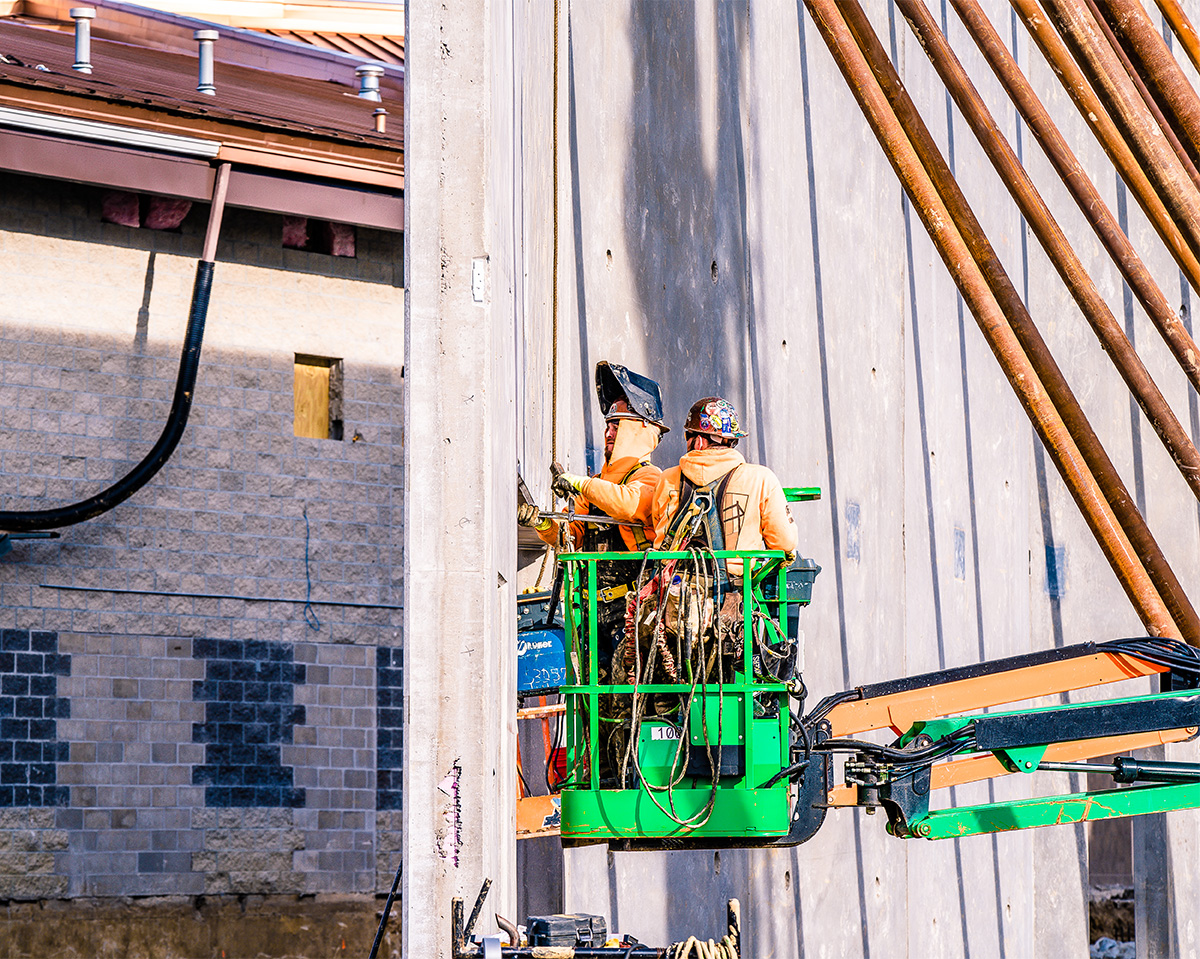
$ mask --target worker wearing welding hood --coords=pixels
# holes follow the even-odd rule
[[[597,476],[588,477],[565,472],[557,462],[552,468],[552,489],[560,496],[574,499],[574,511],[581,517],[570,526],[575,551],[584,552],[638,551],[647,549],[653,537],[651,503],[661,472],[649,459],[668,427],[664,424],[659,384],[618,364],[601,361],[596,368],[596,391],[605,423],[605,453],[603,466]],[[627,597],[637,576],[639,563],[631,561],[602,561],[597,563],[598,662],[605,675],[618,637],[624,628]],[[518,512],[518,522],[535,529],[546,544],[559,546],[564,524],[548,519],[539,520],[536,506],[521,505]],[[586,515],[606,516],[633,524],[624,526],[587,523]]]
[[[664,472],[655,490],[652,512],[655,529],[655,549],[682,550],[702,539],[705,547],[716,550],[781,550],[788,554],[788,562],[793,561],[799,537],[780,482],[770,468],[748,463],[735,448],[739,439],[748,434],[741,429],[735,408],[723,398],[712,396],[697,401],[690,409],[684,427],[687,450],[677,465]],[[729,578],[735,581],[741,577],[742,561],[731,558],[726,565]],[[696,496],[697,491],[706,491],[709,496]]]

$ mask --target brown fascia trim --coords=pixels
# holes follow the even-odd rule
[[[202,202],[211,200],[215,171],[209,163],[188,158],[0,129],[0,170],[117,189],[171,196]],[[268,170],[235,167],[230,178],[226,205],[256,210],[322,219],[400,233],[404,222],[403,197],[397,194],[275,176]]]
[[[13,107],[191,137],[207,138],[220,142],[232,162],[247,162],[252,156],[254,165],[294,173],[317,176],[399,191],[404,187],[403,150],[371,145],[296,136],[285,130],[261,131],[224,122],[83,97],[42,89],[0,83],[0,104]]]

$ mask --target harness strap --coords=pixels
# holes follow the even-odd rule
[[[725,540],[721,509],[726,491],[733,475],[741,464],[702,486],[697,486],[685,475],[681,474],[681,485],[677,508],[668,525],[664,541],[668,549],[674,551],[684,548],[703,531],[709,548],[715,551],[725,549]]]

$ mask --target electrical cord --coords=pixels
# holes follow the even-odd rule
[[[1097,649],[1105,651],[1114,651],[1133,656],[1154,664],[1166,666],[1175,671],[1195,679],[1200,679],[1200,651],[1182,641],[1156,637],[1140,637],[1119,639],[1097,644]]]
[[[213,279],[214,263],[203,259],[198,262],[173,398],[167,420],[159,437],[152,448],[131,471],[103,491],[74,504],[42,510],[0,511],[0,528],[11,533],[51,529],[80,523],[101,515],[128,499],[149,482],[169,460],[183,436],[192,406]],[[214,199],[214,214],[219,224],[220,214]]]
[[[311,598],[312,589],[310,565],[310,526],[307,514],[307,504],[303,508],[303,515],[305,523],[305,557],[306,591],[305,605],[303,609],[303,616],[309,628],[316,632],[321,631],[322,625],[312,605]]]
[[[520,766],[518,764],[517,771],[518,777],[523,790],[524,796],[527,797],[532,796],[532,792]]]
[[[759,787],[763,789],[770,788],[783,779],[791,779],[797,777],[805,772],[811,763],[812,747],[807,727],[793,716],[792,725],[799,730],[803,747],[803,758],[785,767],[771,777]]]
[[[814,745],[814,751],[863,753],[899,765],[918,765],[927,763],[949,753],[969,749],[974,740],[974,727],[971,723],[923,748],[907,750],[854,739],[827,739]]]
[[[856,701],[863,699],[862,689],[855,689],[833,694],[822,699],[808,716],[804,718],[805,725],[813,729],[837,706],[845,702]]]
[[[636,625],[640,624],[641,588],[635,608],[635,668],[631,731],[622,770],[623,785],[630,757],[641,783],[646,787],[647,794],[659,811],[679,825],[698,829],[708,821],[715,806],[720,763],[713,759],[712,744],[708,736],[707,710],[701,710],[702,737],[712,776],[709,799],[694,816],[683,818],[675,809],[674,788],[685,778],[690,756],[690,737],[680,732],[666,785],[650,783],[643,775],[638,754],[633,745],[639,738],[643,711],[638,687],[644,678],[653,679],[653,666],[666,625],[664,608],[669,600],[677,565],[672,561],[659,569],[659,586],[667,578],[666,592],[658,594],[654,617],[653,642],[644,667],[640,662],[640,641],[636,635]],[[690,687],[682,711],[684,716],[690,716],[698,684],[706,695],[709,666],[704,649],[704,597],[700,595],[700,584],[716,574],[716,558],[711,549],[692,548],[688,550],[692,577],[679,576],[679,599],[676,605],[677,625],[682,622],[682,628],[675,629],[677,661],[685,664],[690,673]],[[718,758],[723,724],[723,684],[718,670]],[[690,613],[695,610],[698,634],[689,634]],[[693,643],[697,646],[699,669],[693,670],[691,655]],[[655,792],[667,792],[667,808],[659,802]],[[720,661],[720,640],[718,636],[716,656]]]

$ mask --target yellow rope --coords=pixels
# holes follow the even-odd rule
[[[559,107],[559,56],[560,0],[555,0],[553,20],[553,67],[552,142],[552,221],[553,239],[552,262],[552,372],[551,411],[552,422],[551,439],[551,461],[557,463],[558,346],[559,200],[559,142],[558,129]]]
[[[558,132],[559,97],[558,90],[559,60],[559,28],[560,0],[555,0],[553,20],[553,56],[552,71],[553,75],[552,134],[552,230],[553,234],[551,327],[552,339],[551,400],[551,462],[557,462],[557,436],[558,432],[557,413],[558,384],[558,289],[559,245],[558,172],[559,163]],[[540,589],[553,546],[546,544],[534,589]],[[558,498],[552,489],[551,509],[555,507]]]

